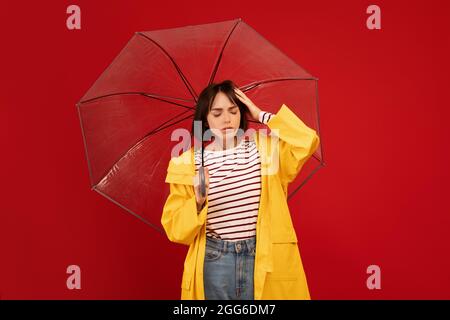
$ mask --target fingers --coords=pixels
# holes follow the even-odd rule
[[[199,192],[200,192],[200,175],[198,171],[197,174],[193,177],[193,181],[194,189]],[[206,167],[204,167],[205,177],[205,186],[207,189],[208,191],[209,185],[209,180],[210,176],[209,173],[209,169]]]
[[[240,101],[241,100],[245,105],[246,103],[249,99],[248,98],[242,91],[237,88],[235,88],[235,91],[236,95]]]
[[[199,172],[193,177],[194,183],[194,188],[195,196],[197,203],[203,203],[206,199],[209,192],[209,177],[210,177],[209,173],[209,169],[206,167],[204,167],[205,177],[205,185],[206,193],[205,197],[202,197],[200,187],[200,177]]]

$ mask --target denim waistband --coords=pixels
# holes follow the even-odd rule
[[[220,250],[223,252],[234,252],[238,253],[243,252],[249,253],[253,252],[254,254],[256,247],[256,236],[252,237],[252,238],[235,241],[228,241],[214,238],[206,236],[206,240],[207,238],[206,245],[210,248],[214,248],[212,249]]]

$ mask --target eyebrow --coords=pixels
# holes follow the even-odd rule
[[[219,107],[214,107],[210,109],[212,110],[210,111],[217,110],[223,110],[223,108]],[[236,105],[233,105],[227,109],[232,109],[238,106]]]

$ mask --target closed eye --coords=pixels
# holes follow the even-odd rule
[[[238,113],[238,106],[236,105],[234,105],[230,107],[227,109],[231,112],[230,113],[234,115]],[[221,108],[213,108],[212,113],[212,114],[214,117],[218,117],[220,116],[222,112],[216,113],[213,112],[215,111],[224,110]]]

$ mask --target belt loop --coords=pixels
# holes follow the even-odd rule
[[[223,248],[222,249],[223,253],[227,253],[227,241],[223,241],[223,247],[222,245]]]

